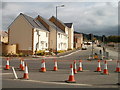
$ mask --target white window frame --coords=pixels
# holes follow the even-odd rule
[[[48,32],[46,32],[46,37],[48,37]]]
[[[46,43],[46,47],[48,47],[48,43]]]
[[[58,33],[58,37],[60,38],[60,33]]]

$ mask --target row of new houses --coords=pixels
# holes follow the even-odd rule
[[[33,18],[22,13],[20,13],[20,14],[11,24],[8,28],[8,41],[9,45],[14,44],[18,45],[17,46],[17,53],[24,53],[35,54],[36,51],[42,50],[46,50],[50,49],[55,50],[64,50],[73,49],[75,46],[76,48],[81,47],[81,46],[83,42],[83,38],[82,34],[81,34],[74,32],[73,24],[71,23],[64,23],[61,21],[57,19],[57,20],[53,15],[49,20],[44,18],[39,15],[35,18]]]

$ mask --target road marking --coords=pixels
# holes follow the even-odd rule
[[[68,85],[79,86],[83,86],[96,87],[102,87],[100,88],[104,87],[105,89],[105,87],[110,88],[108,87],[109,83],[108,85],[100,84],[96,85],[98,84],[86,84],[72,83],[65,83],[53,82],[39,81],[35,80],[31,80],[19,79],[3,79],[6,80],[17,80],[22,82],[23,81],[27,82],[40,83],[47,84],[51,84],[64,85]],[[111,88],[117,88],[119,86],[115,85],[111,86],[110,84]]]
[[[77,85],[82,86],[93,86],[90,84],[78,84],[68,83],[64,83],[52,82],[39,81],[35,80],[25,80],[23,81],[32,82],[42,83],[51,84],[57,84],[66,85],[70,85],[79,86]]]
[[[66,55],[57,57],[58,58],[66,57],[78,52],[82,50],[77,50],[79,51],[76,51]]]
[[[31,80],[19,79],[3,79],[6,80],[15,80],[22,81],[31,82],[38,83],[51,84],[64,85],[68,85],[81,86],[92,86],[94,85],[88,84],[84,84],[72,83],[65,83],[53,82],[40,81],[35,80]]]
[[[82,70],[85,71],[91,71],[89,70]]]
[[[112,61],[112,59],[108,60],[105,61]]]
[[[15,67],[12,67],[13,73],[15,77],[15,79],[18,79],[17,73],[16,72],[14,68]]]
[[[12,73],[0,73],[0,74],[5,75],[14,74]]]

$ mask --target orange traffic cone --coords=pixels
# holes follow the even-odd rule
[[[9,70],[10,68],[9,62],[9,58],[7,58],[7,60],[5,70]]]
[[[73,64],[72,66],[72,64],[70,65],[71,71],[69,77],[69,79],[64,82],[71,83],[75,83],[76,82],[74,78],[74,77]]]
[[[108,72],[107,65],[107,61],[105,59],[104,65],[104,69],[102,74],[106,75],[110,74]]]
[[[100,60],[98,60],[98,64],[97,69],[95,72],[101,72],[102,70],[101,69]]]
[[[119,61],[117,61],[117,65],[115,73],[116,72],[120,72],[120,68]]]
[[[83,72],[82,64],[82,60],[79,60],[79,65],[78,72]]]
[[[22,65],[23,61],[21,58],[20,63],[20,64],[19,68],[22,69]]]
[[[43,72],[46,72],[45,61],[43,58],[41,66],[41,70],[39,71]]]
[[[57,64],[57,60],[54,60],[54,69],[52,70],[57,71],[58,69]]]
[[[21,70],[24,71],[25,69],[25,64],[23,59],[22,61],[22,65]]]
[[[77,71],[76,60],[74,60],[74,70],[73,68],[74,74],[77,74]]]
[[[29,79],[28,70],[27,64],[25,64],[25,67],[23,79]]]

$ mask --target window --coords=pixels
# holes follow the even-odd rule
[[[46,37],[48,37],[48,33],[46,31]]]
[[[41,41],[41,44],[44,44],[44,41]]]
[[[60,49],[60,45],[59,43],[59,47]]]
[[[60,33],[58,33],[58,37],[60,38]]]
[[[64,43],[64,48],[66,48],[66,43]]]
[[[61,37],[62,39],[62,35],[61,33]]]
[[[46,48],[48,46],[47,42],[46,44]]]

